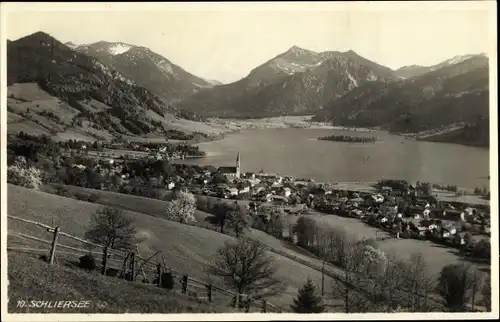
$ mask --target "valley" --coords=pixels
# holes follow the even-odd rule
[[[247,75],[232,83],[198,77],[152,49],[122,41],[101,41],[85,44],[61,41],[41,31],[7,42],[7,148],[8,232],[10,294],[19,297],[30,295],[25,285],[34,285],[32,296],[92,296],[109,304],[102,312],[138,313],[159,312],[289,312],[308,279],[316,285],[326,312],[437,312],[456,309],[439,278],[451,270],[466,269],[474,273],[474,296],[463,298],[460,311],[491,310],[485,282],[491,273],[491,247],[490,166],[489,109],[489,57],[484,54],[462,54],[429,66],[411,65],[392,70],[351,50],[312,51],[294,45],[250,70]],[[147,277],[137,259],[150,258],[152,269]],[[199,282],[199,290],[186,290],[190,278]],[[94,245],[84,251],[76,241]],[[60,229],[67,238],[55,243]],[[118,260],[115,251],[128,253]],[[168,277],[175,286],[162,284]]]

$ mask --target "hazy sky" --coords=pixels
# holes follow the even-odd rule
[[[37,31],[47,32],[63,42],[71,41],[77,44],[91,43],[101,40],[116,41],[145,46],[169,59],[195,75],[228,83],[244,77],[254,68],[294,45],[315,51],[336,50],[345,51],[350,49],[371,60],[394,69],[411,64],[431,65],[457,55],[491,51],[492,41],[497,38],[489,32],[492,17],[481,3],[467,3],[476,6],[474,11],[452,2],[438,4],[441,11],[425,3],[411,4],[391,3],[389,8],[386,4],[369,4],[360,2],[353,5],[337,3],[294,3],[277,5],[272,3],[258,4],[206,4],[199,3],[168,5],[143,4],[134,11],[116,10],[120,7],[95,4],[86,11],[75,11],[76,6],[84,8],[83,4],[72,4],[74,10],[59,6],[60,12],[46,6],[43,11],[36,11],[35,3],[30,3],[24,7],[24,11],[7,13],[5,37],[14,40]]]

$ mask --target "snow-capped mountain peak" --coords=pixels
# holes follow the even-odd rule
[[[74,49],[78,47],[78,45],[74,44],[74,43],[70,41],[65,43],[66,46],[72,48],[70,49]]]
[[[458,55],[449,60],[447,62],[448,65],[457,64],[470,58],[474,56],[475,55]]]
[[[114,44],[110,44],[110,45],[108,48],[109,53],[113,55],[117,55],[122,54],[126,52],[133,47],[133,46],[123,43],[112,43]]]

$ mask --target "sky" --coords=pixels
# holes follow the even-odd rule
[[[7,14],[5,38],[14,40],[38,31],[46,32],[63,42],[71,41],[76,44],[86,44],[102,40],[123,42],[147,47],[197,76],[229,83],[243,78],[254,68],[295,45],[299,47],[319,52],[329,50],[347,51],[352,49],[362,56],[393,69],[408,65],[432,65],[461,54],[491,53],[492,43],[496,41],[496,34],[492,34],[490,26],[496,22],[496,17],[489,14],[484,2],[459,4],[453,2],[439,3],[434,6],[430,3],[408,4],[393,2],[389,4],[360,2],[354,4],[344,3],[312,3],[306,4],[297,2],[288,4],[256,3],[216,3],[207,5],[202,3],[180,4],[134,4],[113,5],[99,4],[80,4],[70,7],[59,4],[46,5],[31,3],[23,7],[11,5]]]

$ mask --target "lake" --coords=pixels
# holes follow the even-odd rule
[[[183,163],[220,166],[230,166],[235,164],[236,156],[240,151],[242,172],[263,170],[267,172],[300,177],[312,178],[317,181],[342,182],[377,181],[381,178],[405,179],[413,182],[422,181],[444,184],[451,184],[466,188],[473,188],[479,186],[489,186],[489,149],[452,144],[417,141],[384,132],[361,132],[325,129],[307,129],[285,128],[283,129],[266,129],[246,130],[232,134],[221,140],[198,144],[200,149],[208,153],[207,158],[186,160]],[[354,143],[317,140],[318,137],[331,135],[376,136],[379,140],[374,143]]]

